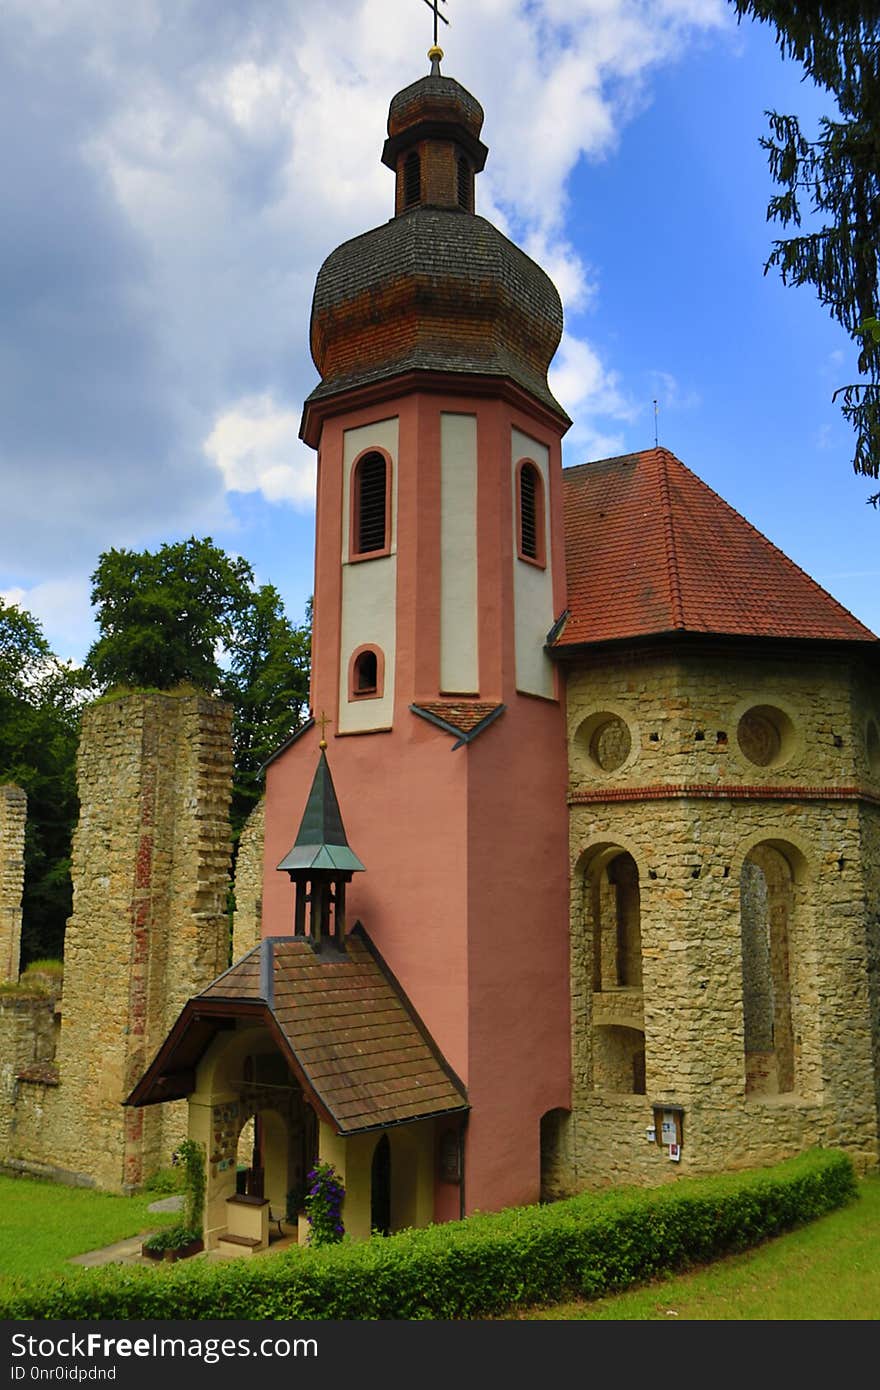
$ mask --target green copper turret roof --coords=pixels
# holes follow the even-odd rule
[[[294,846],[277,867],[280,871],[303,870],[321,870],[343,872],[363,871],[365,867],[349,847],[334,786],[324,750],[322,749],[312,786]]]

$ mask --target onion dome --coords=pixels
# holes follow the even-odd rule
[[[390,221],[339,246],[319,270],[312,306],[310,351],[322,379],[305,406],[304,437],[308,437],[311,408],[339,394],[413,373],[452,373],[511,381],[568,422],[547,384],[547,370],[561,338],[563,318],[559,293],[545,272],[487,220],[474,214],[474,180],[489,153],[479,138],[484,116],[480,103],[455,80],[441,75],[435,49],[432,73],[404,88],[391,101],[382,160],[396,174],[395,215]]]

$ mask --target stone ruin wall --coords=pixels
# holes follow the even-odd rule
[[[10,1166],[116,1190],[133,1188],[170,1160],[171,1151],[186,1134],[185,1102],[131,1111],[120,1104],[156,1052],[187,999],[207,986],[227,966],[229,941],[226,905],[230,848],[228,817],[232,770],[230,709],[207,696],[176,694],[132,694],[103,700],[85,712],[77,766],[81,813],[73,844],[74,903],[66,934],[64,992],[55,1074],[46,1065],[32,1072],[17,1063],[14,1102],[0,1100],[0,1160]],[[16,1055],[28,1050],[20,1039]]]
[[[24,852],[27,805],[26,793],[14,784],[0,785],[0,981],[17,981],[19,973],[22,915],[22,897],[24,881]]]
[[[573,1109],[545,1143],[555,1191],[613,1182],[663,1182],[680,1175],[770,1163],[816,1144],[844,1146],[862,1171],[878,1164],[878,1081],[880,1058],[878,881],[880,877],[880,768],[869,767],[865,726],[880,714],[872,684],[842,662],[788,662],[775,658],[654,657],[579,670],[568,679],[571,782]],[[780,1094],[746,1094],[740,875],[746,855],[765,839],[787,846],[795,865],[789,947],[795,1085]],[[589,905],[589,867],[608,845],[629,850],[639,867],[643,988],[593,993],[595,967]],[[595,1027],[616,1024],[644,1029],[646,1074],[643,1094],[601,1086]],[[774,764],[757,767],[744,756],[737,739],[738,720],[753,705],[779,706],[790,718],[793,736]],[[684,1105],[684,1140],[678,1165],[645,1137],[653,1121],[653,1101]],[[627,726],[609,771],[597,765],[596,714],[615,716]],[[688,797],[680,787],[713,787],[710,795]],[[563,1180],[559,1172],[561,1155],[569,1169]],[[832,788],[855,789],[836,798]]]
[[[235,909],[233,924],[232,959],[237,961],[258,944],[262,936],[263,859],[265,832],[265,802],[262,798],[251,812],[243,828],[239,841],[234,883]]]

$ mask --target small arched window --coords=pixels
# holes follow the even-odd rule
[[[542,476],[535,464],[527,460],[520,464],[518,480],[518,548],[519,558],[543,566],[545,562],[544,551],[544,505]]]
[[[412,150],[407,156],[404,162],[403,175],[403,204],[406,209],[418,205],[421,199],[421,165],[419,153]]]
[[[366,650],[360,654],[355,664],[354,681],[354,691],[355,695],[375,694],[377,686],[377,656],[374,650]]]
[[[349,700],[356,701],[361,699],[380,698],[384,692],[384,655],[380,648],[373,646],[363,646],[356,650],[351,659],[349,671]]]
[[[472,200],[473,179],[470,164],[464,156],[460,156],[457,163],[457,193],[458,203],[461,208],[467,211],[471,210]]]
[[[377,451],[370,451],[359,459],[354,469],[352,491],[352,555],[358,557],[386,553],[389,548],[388,523],[388,490],[389,472],[387,460],[383,454]]]

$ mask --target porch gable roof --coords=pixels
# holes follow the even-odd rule
[[[440,1052],[401,987],[359,924],[346,938],[346,953],[314,951],[307,937],[278,937],[265,939],[202,992],[188,1001],[154,1060],[124,1104],[140,1106],[183,1097],[195,1088],[195,1065],[218,1030],[244,1015],[264,1021],[311,1104],[341,1136],[468,1110],[466,1090]]]

